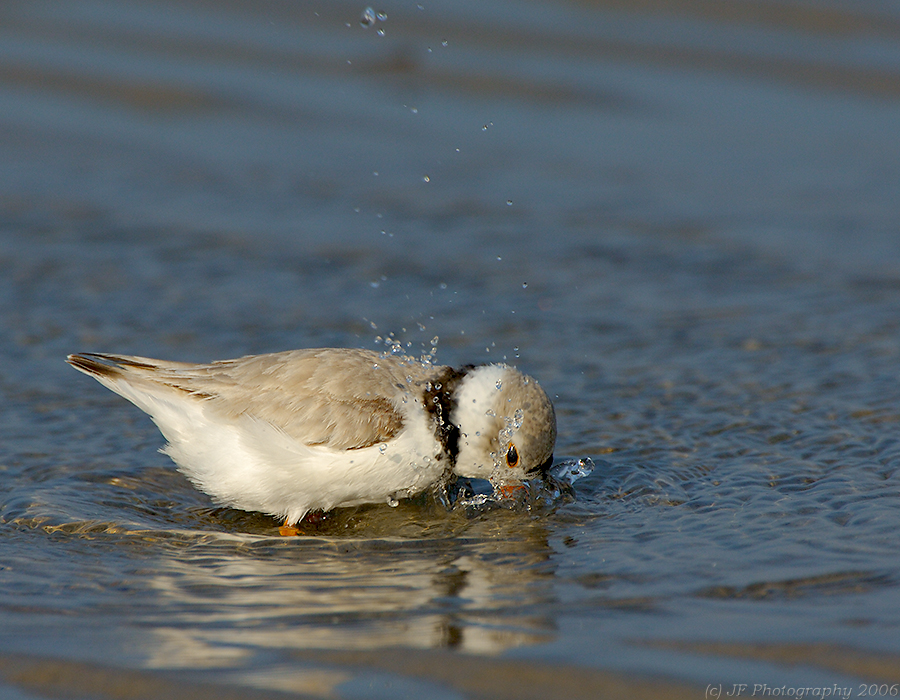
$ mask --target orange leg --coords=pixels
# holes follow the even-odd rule
[[[293,525],[287,520],[280,526],[279,530],[280,536],[295,536],[303,534],[298,525],[305,524],[310,526],[314,526],[325,521],[327,517],[326,513],[322,511],[311,511],[304,516],[299,522]]]
[[[290,525],[287,520],[279,527],[279,534],[282,536],[296,536],[300,534],[300,530],[294,525]]]

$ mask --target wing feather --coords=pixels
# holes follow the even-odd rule
[[[300,350],[253,356],[198,365],[160,361],[142,357],[94,354],[70,355],[70,364],[100,380],[115,391],[117,381],[148,390],[172,390],[188,393],[205,402],[209,408],[227,417],[249,415],[268,422],[302,444],[326,446],[333,449],[360,449],[391,439],[403,428],[403,401],[416,401],[420,386],[430,374],[414,361],[407,362],[395,357],[385,358],[371,351],[352,349],[324,349],[320,350]]]

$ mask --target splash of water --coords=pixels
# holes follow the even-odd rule
[[[545,515],[575,500],[574,484],[592,473],[596,467],[591,457],[563,459],[555,464],[546,476],[529,479],[514,483],[493,484],[489,481],[461,478],[443,487],[437,499],[449,510],[464,513],[469,519],[499,508],[526,513],[539,513]]]

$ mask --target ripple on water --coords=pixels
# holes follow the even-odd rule
[[[148,541],[173,537],[179,542],[192,534],[202,542],[213,533],[266,537],[277,536],[279,523],[267,515],[214,506],[173,469],[147,468],[140,474],[117,476],[113,471],[102,469],[74,474],[58,480],[45,490],[26,479],[13,485],[2,501],[1,520],[23,529],[40,530],[50,534],[93,538],[101,535],[135,537]],[[591,473],[594,467],[590,458],[558,460],[546,478],[527,480],[520,485],[495,488],[486,480],[457,479],[412,498],[398,500],[390,504],[343,508],[308,518],[302,523],[301,535],[324,537],[354,537],[414,539],[456,536],[465,532],[474,520],[494,511],[507,511],[513,515],[548,516],[560,507],[575,500],[574,484]],[[84,517],[87,513],[102,515],[98,518]]]

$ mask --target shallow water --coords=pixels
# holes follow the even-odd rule
[[[382,3],[372,27],[358,23],[367,6],[341,2],[8,2],[0,10],[0,485],[0,696],[117,698],[113,678],[136,697],[269,697],[283,693],[346,698],[698,697],[744,683],[753,690],[840,687],[862,697],[867,683],[900,684],[900,441],[900,236],[900,12],[888,2],[804,2]],[[298,347],[382,347],[389,333],[418,355],[437,337],[438,363],[509,361],[538,378],[555,399],[559,423],[558,460],[591,458],[596,469],[574,485],[575,500],[544,508],[445,508],[431,498],[337,511],[302,538],[280,538],[271,518],[216,507],[157,452],[162,439],[145,415],[63,364],[67,352],[106,351],[199,361]]]

